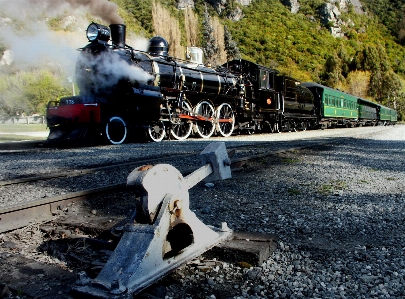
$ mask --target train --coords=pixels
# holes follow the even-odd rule
[[[191,136],[206,138],[213,136],[229,137],[233,134],[252,134],[256,132],[276,132],[350,126],[393,124],[397,121],[397,110],[312,82],[301,82],[291,77],[280,74],[277,70],[242,59],[232,60],[215,68],[203,64],[203,51],[197,47],[187,47],[187,58],[183,60],[169,56],[169,44],[163,37],[157,36],[150,39],[147,51],[140,51],[126,44],[126,26],[122,24],[112,24],[108,26],[92,22],[87,28],[86,35],[89,43],[80,50],[75,69],[75,76],[80,92],[77,96],[64,97],[48,103],[45,116],[50,130],[46,145],[84,145],[97,143],[118,144],[143,140],[157,142],[167,139],[184,140]]]

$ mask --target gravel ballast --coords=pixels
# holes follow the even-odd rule
[[[208,261],[202,257],[180,268],[159,284],[166,287],[166,298],[370,298],[405,298],[405,231],[404,227],[405,215],[404,203],[405,195],[405,126],[388,127],[368,128],[353,129],[353,135],[342,137],[336,136],[324,145],[280,154],[251,162],[241,169],[234,172],[232,179],[215,183],[213,187],[208,187],[202,182],[189,191],[191,208],[205,224],[218,225],[225,220],[231,229],[238,231],[263,232],[275,234],[279,237],[278,247],[262,265],[251,267],[245,263],[232,264],[220,260]],[[281,134],[285,141],[292,143],[295,135]],[[0,237],[0,251],[7,250],[2,247]],[[326,130],[317,132],[323,135]]]
[[[276,158],[260,160],[235,173],[233,179],[217,183],[213,188],[200,187],[192,191],[192,206],[205,223],[225,220],[233,230],[276,233],[279,237],[279,247],[261,267],[246,269],[237,266],[231,271],[226,268],[203,275],[206,282],[207,294],[212,287],[212,295],[217,296],[225,289],[235,298],[404,298],[405,251],[404,210],[405,190],[405,127],[398,127],[364,138],[345,139],[341,142],[281,155]],[[189,286],[189,295],[193,294],[194,283],[202,278],[184,276],[183,283]]]

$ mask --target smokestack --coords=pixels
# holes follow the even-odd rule
[[[111,38],[112,42],[118,46],[123,48],[125,47],[126,31],[126,26],[123,24],[112,24],[108,27],[110,27],[111,33]]]

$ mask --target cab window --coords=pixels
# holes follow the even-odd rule
[[[268,72],[264,70],[260,70],[259,75],[260,77],[259,88],[266,89],[270,88],[268,82],[269,84]]]

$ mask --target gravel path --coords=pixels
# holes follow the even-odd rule
[[[202,291],[208,297],[223,297],[224,291],[232,298],[405,298],[405,230],[403,225],[405,218],[405,126],[398,126],[366,138],[345,139],[341,143],[285,154],[275,158],[259,161],[234,174],[233,179],[217,183],[214,188],[197,187],[191,192],[192,207],[205,223],[212,224],[218,221],[226,221],[233,230],[268,232],[277,234],[280,238],[279,247],[261,267],[246,269],[229,265],[223,265],[209,273],[182,277],[182,283],[191,295],[203,283]],[[171,292],[172,297],[177,299],[176,292]]]
[[[403,225],[405,220],[405,126],[388,127],[349,129],[252,136],[239,136],[237,140],[227,141],[227,146],[249,144],[259,141],[274,141],[275,145],[292,144],[297,140],[328,140],[332,137],[333,143],[261,159],[234,173],[232,179],[215,183],[211,189],[201,183],[190,190],[191,208],[204,223],[214,226],[225,220],[230,228],[240,231],[252,231],[273,233],[279,236],[278,248],[265,263],[258,267],[248,268],[219,261],[196,261],[180,268],[161,282],[166,288],[166,298],[327,298],[405,298],[405,230]],[[52,155],[43,156],[45,166],[51,169],[65,169],[73,166],[96,164],[104,159],[105,163],[114,159],[127,160],[136,153],[140,156],[150,156],[152,151],[164,150],[184,153],[204,149],[207,141],[193,140],[185,142],[163,142],[159,144],[124,145],[119,147],[107,147],[80,149],[65,153],[65,159],[62,152],[49,151]],[[12,155],[1,156],[9,172],[13,168]],[[20,151],[22,161],[28,163],[33,162]],[[79,158],[79,152],[91,154],[90,158]],[[41,158],[34,158],[36,167]],[[13,165],[18,169],[19,162]],[[1,175],[8,176],[5,170]]]

